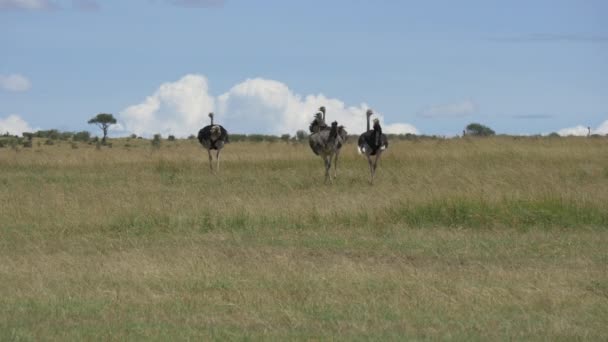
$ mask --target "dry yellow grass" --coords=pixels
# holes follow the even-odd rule
[[[113,140],[113,147],[99,150],[89,145],[36,146],[24,150],[0,149],[0,299],[0,340],[244,339],[402,339],[575,339],[604,340],[608,338],[608,168],[607,139],[498,139],[394,141],[380,164],[375,187],[367,185],[367,164],[349,143],[343,152],[337,182],[324,187],[322,163],[305,145],[280,143],[232,143],[225,148],[220,176],[210,175],[205,154],[195,141],[164,142],[160,150],[153,150],[147,140]]]

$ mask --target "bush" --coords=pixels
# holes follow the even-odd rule
[[[71,142],[71,148],[74,149],[78,149],[78,144],[75,142]]]
[[[54,141],[51,139],[47,139],[44,144],[47,145],[54,145]]]
[[[168,137],[168,141],[175,141],[176,139],[174,135],[169,135]]]
[[[90,139],[90,133],[87,131],[81,131],[73,134],[72,139],[73,141],[77,141],[88,142]]]
[[[193,135],[189,135],[188,138],[188,140],[191,140],[196,139],[196,136],[192,134]]]
[[[302,130],[298,130],[296,133],[296,139],[299,141],[303,141],[308,139],[308,133],[306,131]]]
[[[27,140],[23,142],[23,147],[26,148],[32,148],[33,145],[32,140]]]
[[[477,123],[472,123],[467,126],[465,131],[466,135],[477,136],[488,136],[495,135],[495,131],[488,127],[484,125]]]
[[[155,134],[152,139],[151,143],[154,148],[160,148],[161,142],[161,134]]]
[[[282,134],[280,138],[281,140],[286,142],[290,140],[290,135],[288,134]]]
[[[65,141],[69,140],[73,137],[74,133],[70,132],[60,132],[59,135],[59,139]]]
[[[60,135],[60,133],[59,131],[55,129],[50,129],[52,130],[41,130],[36,132],[35,135],[37,137],[41,138],[45,138],[55,140],[59,139]]]

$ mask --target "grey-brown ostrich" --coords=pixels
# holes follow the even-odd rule
[[[319,111],[315,114],[315,118],[310,125],[309,129],[312,134],[317,133],[323,130],[328,130],[332,129],[327,125],[325,120],[326,110],[324,106],[320,106]],[[342,146],[346,143],[348,134],[344,127],[345,126],[338,126],[338,134],[341,139],[338,144],[336,151],[334,155],[334,178],[338,177],[337,176],[337,168],[339,156]]]
[[[361,134],[358,140],[358,150],[360,154],[365,154],[368,160],[370,171],[370,184],[373,184],[376,168],[382,152],[388,148],[388,140],[385,134],[382,133],[382,129],[378,119],[374,119],[373,123],[374,123],[372,131],[370,128],[370,118],[373,114],[371,109],[366,112],[367,122],[367,130],[365,133]],[[375,156],[375,160],[372,163],[372,156]]]
[[[320,156],[323,159],[325,167],[325,182],[332,181],[330,173],[332,159],[338,149],[338,146],[342,144],[342,138],[339,133],[338,123],[334,121],[331,125],[331,129],[322,130],[314,133],[309,136],[309,143],[312,150],[315,154]]]
[[[310,134],[315,133],[325,129],[329,129],[325,121],[325,107],[321,106],[315,115],[315,118],[311,124],[310,124],[309,128]]]
[[[209,160],[209,164],[211,171],[213,171],[212,158],[211,150],[216,150],[217,152],[216,156],[217,162],[216,172],[219,172],[220,166],[220,153],[225,144],[229,142],[229,138],[228,133],[226,129],[220,125],[214,124],[214,113],[209,113],[211,124],[202,128],[198,133],[198,139],[201,144],[208,152]]]

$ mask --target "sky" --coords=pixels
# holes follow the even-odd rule
[[[463,0],[459,1],[353,0],[0,0],[0,132],[18,133],[40,129],[87,130],[99,135],[98,129],[86,122],[98,113],[112,113],[119,120],[111,132],[111,136],[169,134],[185,138],[209,123],[208,112],[216,112],[216,121],[233,133],[293,134],[300,129],[306,130],[319,106],[327,107],[327,121],[339,121],[351,135],[365,131],[365,111],[371,107],[387,132],[455,136],[469,123],[480,122],[503,134],[539,134],[586,135],[590,126],[592,133],[608,135],[608,0]]]

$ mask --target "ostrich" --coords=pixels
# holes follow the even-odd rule
[[[326,110],[324,106],[320,106],[319,111],[315,114],[315,118],[309,127],[310,133],[316,133],[325,130],[330,130],[325,121]],[[348,133],[342,125],[338,127],[338,134],[340,138],[334,157],[334,178],[338,177],[337,176],[337,168],[339,155],[342,147],[344,143],[346,143]]]
[[[325,108],[326,107],[322,106],[318,109],[320,110],[315,114],[315,118],[311,124],[310,123],[309,129],[310,133],[315,133],[325,129],[329,129],[329,128],[325,122]]]
[[[314,133],[309,136],[309,143],[312,150],[315,154],[320,156],[324,160],[325,168],[325,182],[332,181],[330,173],[332,157],[334,156],[339,148],[338,146],[342,144],[342,138],[339,133],[339,128],[337,122],[333,121],[331,125],[331,128],[319,131]]]
[[[198,139],[201,144],[208,151],[209,161],[209,165],[212,172],[213,170],[211,150],[216,150],[217,152],[216,156],[217,162],[217,170],[219,173],[220,163],[220,154],[221,150],[224,146],[224,144],[229,142],[228,132],[220,125],[215,125],[213,121],[214,117],[214,113],[209,113],[211,124],[202,128],[198,133]]]
[[[361,134],[358,140],[358,150],[360,154],[365,154],[368,160],[371,175],[370,184],[373,184],[374,177],[377,164],[383,151],[388,148],[388,140],[385,134],[382,133],[382,129],[378,119],[374,119],[373,129],[370,131],[370,118],[373,114],[371,109],[366,112],[367,122],[367,130],[365,133]],[[376,156],[374,161],[372,164],[372,156]]]

